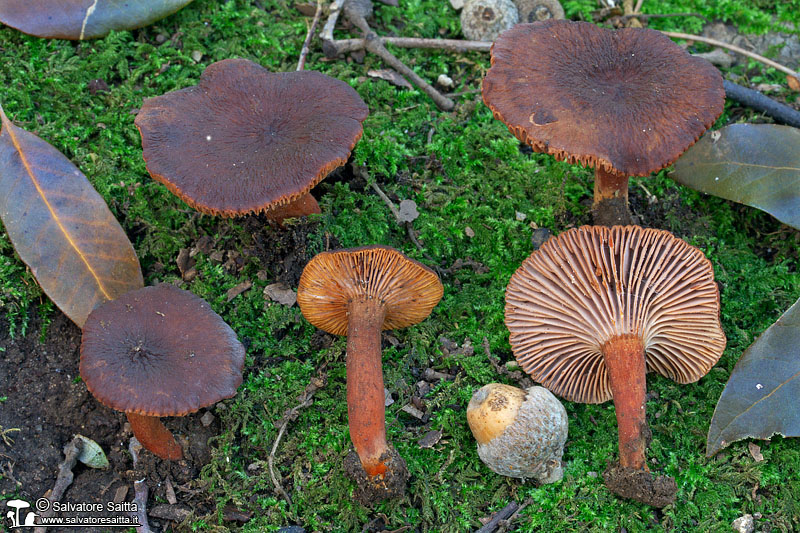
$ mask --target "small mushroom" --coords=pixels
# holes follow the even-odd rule
[[[84,324],[81,347],[80,374],[89,391],[106,407],[125,412],[135,436],[144,447],[163,459],[176,460],[183,458],[182,449],[158,417],[182,416],[234,396],[241,382],[245,351],[232,329],[200,297],[169,284],[161,284],[129,292],[94,309]]]
[[[516,137],[537,152],[547,153],[573,164],[578,163],[595,168],[594,206],[595,224],[609,225],[630,223],[628,204],[628,181],[630,176],[646,176],[671,164],[711,126],[723,110],[725,95],[720,72],[707,61],[693,57],[660,32],[648,29],[628,28],[612,31],[589,23],[560,20],[548,20],[531,24],[519,24],[498,37],[491,50],[491,66],[483,82],[483,99],[496,118],[502,121]]]
[[[505,323],[510,331],[511,349],[523,369],[546,388],[567,400],[591,404],[614,400],[619,436],[619,467],[606,473],[607,485],[616,493],[660,508],[672,502],[677,488],[673,479],[665,477],[652,478],[645,457],[650,434],[645,417],[646,372],[654,371],[682,384],[695,382],[705,375],[721,356],[727,342],[719,320],[719,296],[712,265],[700,250],[662,230],[625,227],[583,226],[550,239],[526,259],[512,277],[506,291]]]
[[[149,173],[193,208],[208,214],[230,217],[260,212],[279,222],[288,217],[320,212],[318,204],[308,192],[336,168],[345,164],[353,148],[362,135],[362,123],[368,113],[367,106],[349,84],[314,71],[282,72],[273,73],[253,62],[243,59],[228,59],[211,64],[203,73],[197,85],[145,100],[134,122],[141,134],[144,159]]]
[[[403,460],[387,442],[385,427],[385,399],[381,359],[381,331],[411,326],[425,319],[442,297],[443,288],[437,275],[428,268],[391,248],[381,245],[319,253],[305,267],[298,286],[297,301],[305,318],[316,327],[334,335],[347,335],[347,396],[350,437],[360,462],[359,472],[353,472],[361,488],[363,500],[397,496],[403,492],[408,474]]]
[[[556,482],[562,479],[563,475],[561,460],[568,433],[568,422],[566,410],[556,397],[546,389],[538,386],[530,387],[527,391],[508,385],[492,383],[479,388],[473,395],[467,409],[467,421],[478,444],[478,455],[491,470],[501,475],[518,478],[533,478],[543,484]]]
[[[510,28],[519,21],[519,17],[517,8],[512,0],[466,0],[460,16],[462,32],[467,39],[490,42],[494,41],[500,33]]]

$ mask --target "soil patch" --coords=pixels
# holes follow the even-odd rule
[[[187,506],[198,516],[211,512],[211,505],[198,478],[200,468],[210,460],[207,440],[219,432],[217,419],[205,427],[200,420],[206,409],[186,417],[163,419],[185,450],[185,460],[171,462],[163,461],[143,449],[135,468],[128,447],[132,435],[124,414],[102,406],[90,395],[79,377],[78,365],[81,331],[59,311],[55,314],[40,343],[42,320],[34,309],[29,332],[25,338],[11,339],[8,335],[8,323],[0,317],[0,397],[6,397],[0,404],[0,427],[7,432],[8,444],[0,438],[0,499],[19,497],[32,503],[53,488],[65,446],[77,432],[96,441],[106,453],[111,466],[104,470],[95,470],[78,463],[73,470],[74,479],[61,501],[76,503],[130,502],[133,498],[133,480],[146,478],[150,493],[150,507],[157,500],[168,501],[168,485],[179,502]],[[150,519],[155,532],[167,527],[167,522]],[[87,533],[106,529],[84,528]],[[54,532],[61,529],[47,528]]]

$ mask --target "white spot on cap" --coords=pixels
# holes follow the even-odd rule
[[[211,141],[212,137],[209,135],[207,135],[206,138],[207,141]]]

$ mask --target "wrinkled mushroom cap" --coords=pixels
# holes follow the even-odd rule
[[[512,277],[506,291],[505,322],[511,333],[510,341],[514,355],[524,370],[550,390],[568,400],[586,403],[600,403],[613,398],[602,350],[603,345],[611,338],[626,335],[638,337],[644,345],[647,368],[680,383],[692,383],[705,375],[721,356],[727,342],[719,320],[719,296],[711,264],[701,251],[665,231],[631,226],[623,227],[586,226],[569,230],[549,240],[527,258]]]
[[[589,23],[558,20],[548,20],[531,24],[519,24],[498,37],[491,49],[491,67],[483,83],[483,101],[519,140],[528,144],[536,151],[554,155],[557,159],[604,169],[608,172],[623,175],[645,176],[672,163],[710,127],[723,110],[725,95],[720,72],[705,60],[693,57],[658,31],[628,27],[612,32]]]
[[[309,71],[273,73],[246,59],[228,59],[211,64],[203,73],[197,86],[146,99],[134,122],[142,135],[143,154],[150,174],[192,207],[204,213],[226,216],[234,216],[265,211],[292,202],[305,194],[334,169],[346,163],[352,149],[362,135],[362,123],[368,112],[367,106],[348,84],[317,72]]]
[[[84,326],[81,348],[80,374],[90,392],[103,404],[113,409],[148,416],[181,416],[233,396],[241,383],[245,351],[232,329],[210,307],[203,299],[169,284],[162,284],[129,292],[96,308],[89,316]]]
[[[382,330],[387,330],[408,327],[425,319],[443,295],[443,287],[437,275],[427,267],[392,248],[383,246],[368,246],[321,253],[315,256],[305,267],[298,286],[297,302],[305,318],[316,327],[332,334],[343,335],[347,333],[349,304],[353,301],[376,299],[385,304],[386,314]]]

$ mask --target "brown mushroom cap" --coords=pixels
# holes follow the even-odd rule
[[[319,253],[305,267],[299,283],[297,300],[303,314],[308,321],[317,327],[332,334],[346,335],[348,325],[348,304],[355,300],[380,299],[386,307],[386,314],[382,330],[387,330],[407,327],[425,319],[443,295],[443,288],[436,273],[420,263],[389,247],[381,246],[369,246]]]
[[[253,62],[243,59],[228,59],[211,64],[203,73],[198,85],[146,100],[134,121],[142,136],[143,153],[149,173],[192,207],[202,212],[215,215],[234,216],[264,211],[292,202],[305,194],[334,169],[346,163],[351,151],[362,135],[362,123],[368,113],[367,105],[348,84],[317,72],[307,71],[273,73]]]
[[[548,20],[531,24],[519,24],[499,36],[491,48],[491,67],[483,82],[483,97],[486,104],[517,138],[537,151],[554,155],[557,159],[604,169],[608,172],[630,176],[645,176],[671,164],[710,127],[723,110],[725,97],[721,73],[707,61],[693,57],[658,31],[630,28],[610,31],[589,23],[560,20]]]
[[[81,348],[80,374],[90,392],[103,404],[113,409],[145,416],[181,416],[233,396],[241,383],[245,351],[232,329],[200,297],[169,284],[161,284],[129,292],[96,308],[89,316],[84,326]]]
[[[614,336],[631,335],[640,338],[644,346],[647,368],[680,383],[692,383],[705,375],[721,356],[726,342],[719,320],[719,293],[713,277],[713,267],[701,251],[666,231],[629,226],[625,227],[586,226],[569,230],[548,241],[526,259],[512,277],[506,291],[505,322],[511,333],[510,340],[514,355],[524,370],[550,390],[568,400],[586,403],[600,403],[613,398],[602,350],[603,345]]]

